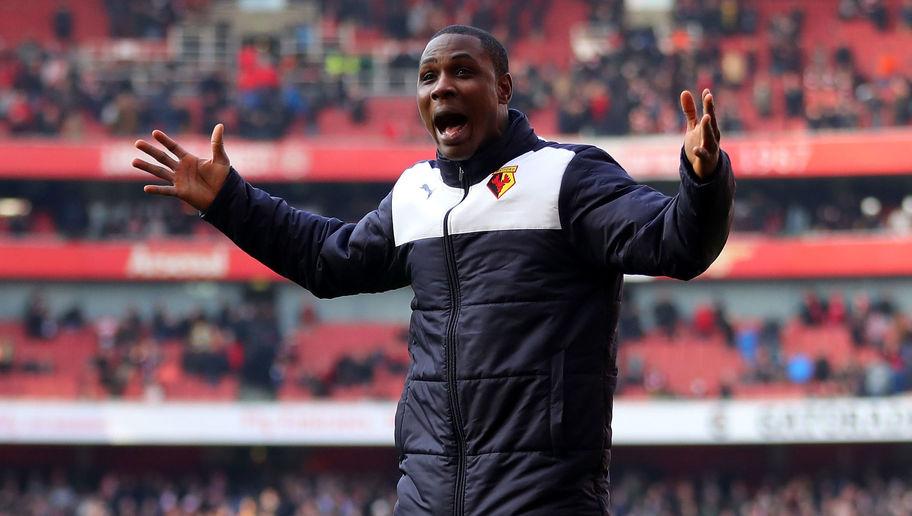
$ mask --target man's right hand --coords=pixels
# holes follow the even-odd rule
[[[200,211],[206,211],[223,185],[230,168],[230,162],[224,148],[223,141],[224,126],[218,123],[213,130],[211,138],[212,150],[212,158],[207,160],[202,159],[188,152],[159,129],[152,132],[153,137],[175,156],[173,157],[156,146],[143,140],[136,140],[135,146],[153,158],[163,166],[156,165],[140,159],[133,159],[132,166],[149,173],[167,182],[169,185],[144,185],[144,193],[177,197]]]

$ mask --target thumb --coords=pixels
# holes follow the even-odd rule
[[[214,128],[211,136],[212,156],[213,161],[217,163],[226,165],[231,164],[224,148],[223,138],[224,128],[223,124],[219,123]]]

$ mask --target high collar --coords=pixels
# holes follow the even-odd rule
[[[438,150],[436,163],[440,170],[444,183],[452,187],[463,187],[460,178],[460,168],[462,169],[467,185],[474,185],[512,159],[533,149],[539,140],[529,123],[527,117],[518,110],[510,109],[508,128],[501,137],[480,147],[472,157],[462,161],[451,160],[442,156]]]

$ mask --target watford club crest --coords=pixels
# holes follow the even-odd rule
[[[497,199],[499,199],[509,190],[515,185],[515,173],[518,168],[519,167],[515,165],[503,167],[495,172],[493,174],[490,180],[488,181],[487,186]]]

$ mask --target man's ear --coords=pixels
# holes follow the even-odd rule
[[[513,91],[513,85],[512,76],[508,73],[506,73],[497,78],[496,85],[499,104],[508,104],[512,97]]]

